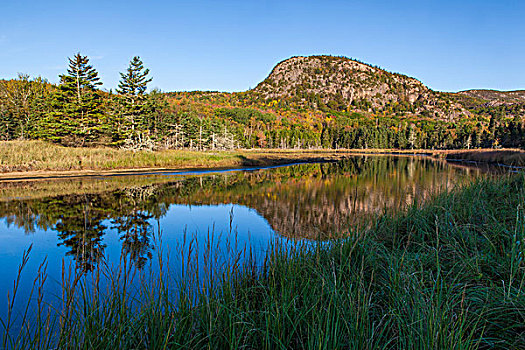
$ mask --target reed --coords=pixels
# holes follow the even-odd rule
[[[523,349],[525,345],[525,221],[524,213],[525,180],[522,175],[485,179],[437,195],[423,204],[415,204],[401,213],[383,215],[369,228],[350,232],[349,238],[328,242],[300,242],[276,241],[263,258],[258,257],[247,247],[238,247],[231,231],[223,236],[210,233],[203,245],[192,235],[169,253],[157,249],[156,269],[137,271],[124,258],[116,268],[103,264],[91,275],[78,275],[64,266],[63,294],[56,310],[38,306],[30,322],[25,318],[17,332],[10,325],[14,320],[3,321],[3,347],[16,349],[79,348],[116,349],[133,348],[166,349],[170,348],[325,349],[347,348],[356,349]],[[38,294],[45,279],[39,278],[36,282]],[[225,246],[217,243],[229,238],[231,242]]]

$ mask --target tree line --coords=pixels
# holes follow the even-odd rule
[[[175,149],[187,148],[196,150],[246,148],[424,148],[525,147],[525,130],[523,123],[525,104],[506,106],[479,106],[471,108],[472,117],[458,122],[447,122],[426,116],[404,117],[395,113],[390,115],[365,113],[367,101],[342,109],[341,102],[327,103],[316,109],[293,108],[283,100],[265,101],[249,91],[237,93],[189,92],[164,93],[155,89],[148,92],[147,87],[153,78],[138,55],[132,58],[126,71],[121,73],[117,89],[113,91],[100,90],[101,81],[97,71],[90,63],[88,57],[77,53],[69,60],[67,71],[59,76],[59,84],[52,84],[40,77],[31,79],[28,75],[20,74],[17,79],[0,81],[0,140],[37,139],[74,147],[109,146],[133,150],[170,148]]]

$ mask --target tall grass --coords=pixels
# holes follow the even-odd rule
[[[217,150],[199,151],[183,150],[131,151],[106,147],[77,148],[73,147],[66,147],[43,141],[0,141],[0,173],[36,171],[63,172],[91,170],[95,171],[154,168],[183,169],[250,166],[260,166],[286,164],[301,161],[315,161],[335,159],[341,158],[330,150],[323,152],[316,151],[270,150],[237,150],[233,151]]]
[[[219,153],[175,150],[153,151],[143,151],[135,152],[106,147],[90,148],[81,148],[65,147],[41,141],[2,141],[0,145],[0,172],[33,171],[61,171],[131,169],[138,168],[180,168],[233,166],[242,164],[242,158],[233,152],[224,151]]]
[[[41,305],[18,333],[6,326],[12,321],[3,322],[3,340],[6,347],[23,349],[132,348],[165,349],[169,348],[270,349],[486,349],[525,349],[525,223],[524,208],[525,181],[522,175],[500,179],[478,180],[470,185],[437,195],[423,205],[414,205],[402,213],[381,216],[367,231],[355,231],[346,239],[319,244],[276,242],[263,259],[257,260],[249,249],[221,251],[211,242],[200,253],[194,237],[173,251],[181,271],[174,273],[173,255],[157,250],[158,272],[137,272],[124,259],[118,267],[103,266],[91,276],[78,276],[64,268],[63,291],[60,307],[51,311]],[[44,283],[41,277],[35,284]]]

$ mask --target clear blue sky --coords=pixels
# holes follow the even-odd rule
[[[105,89],[116,88],[120,72],[125,70],[131,57],[139,54],[154,77],[151,86],[167,91],[182,90],[206,90],[239,91],[253,87],[265,77],[276,63],[291,56],[319,54],[344,55],[415,77],[432,88],[445,91],[455,91],[472,88],[525,89],[525,1],[500,0],[382,1],[378,0],[360,1],[261,0],[125,1],[116,0],[63,1],[0,0],[0,78],[13,78],[19,72],[42,76],[56,83],[58,74],[65,71],[68,57],[79,51],[89,57],[102,78]]]

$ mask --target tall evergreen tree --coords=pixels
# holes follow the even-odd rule
[[[150,70],[145,68],[139,56],[134,56],[131,61],[128,68],[125,73],[120,73],[121,77],[117,91],[122,96],[118,99],[123,115],[117,116],[117,120],[127,120],[127,127],[121,128],[119,133],[114,133],[113,137],[116,144],[124,142],[128,148],[142,148],[144,143],[150,143],[148,132],[150,123],[149,118],[152,117],[147,111],[147,97],[145,94],[147,88],[147,84],[153,80],[148,75]]]
[[[117,92],[124,95],[135,96],[143,95],[147,88],[147,84],[153,80],[147,77],[149,73],[149,69],[145,69],[142,61],[138,55],[132,58],[126,73],[120,73],[121,77],[118,87]]]
[[[102,84],[98,76],[98,72],[89,64],[89,60],[87,56],[83,56],[78,52],[72,59],[68,58],[69,62],[69,66],[67,70],[68,75],[60,75],[61,80],[61,84],[67,85],[68,88],[75,91],[77,98],[77,103],[81,106],[83,97],[95,90],[97,86]]]
[[[37,137],[76,146],[83,146],[96,140],[105,129],[106,125],[103,112],[101,95],[97,88],[101,83],[97,72],[89,63],[88,57],[77,53],[73,58],[69,58],[69,65],[66,74],[60,75],[60,84],[51,101],[51,111],[45,117],[40,120],[36,133]]]

